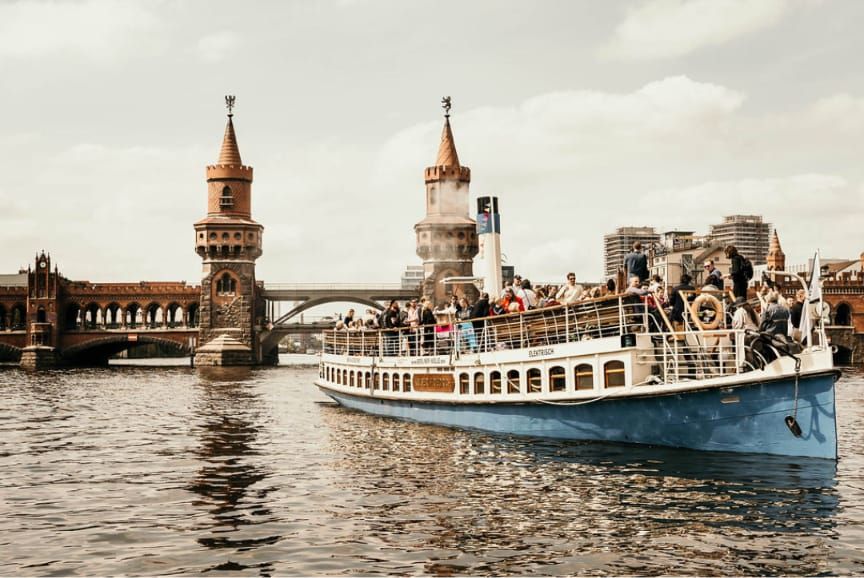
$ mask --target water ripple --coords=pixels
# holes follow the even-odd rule
[[[838,385],[841,461],[725,455],[607,444],[566,443],[499,436],[400,422],[349,411],[330,404],[312,386],[314,371],[291,369],[205,371],[127,367],[33,373],[10,369],[0,370],[0,469],[0,575],[262,575],[450,575],[569,574],[592,575],[807,575],[864,573],[864,477],[862,473],[864,374],[850,371]]]

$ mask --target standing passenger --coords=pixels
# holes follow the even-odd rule
[[[637,241],[633,245],[633,251],[625,256],[624,264],[628,278],[635,276],[639,278],[640,282],[648,281],[649,275],[647,264],[647,258],[643,252],[641,242]]]
[[[752,265],[747,259],[740,255],[737,249],[734,245],[728,245],[725,250],[725,254],[731,261],[731,265],[729,277],[733,283],[733,292],[736,298],[741,297],[746,298],[747,289],[749,282],[753,275]]]

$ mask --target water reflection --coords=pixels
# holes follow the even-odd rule
[[[208,548],[237,552],[246,551],[278,542],[281,536],[270,531],[264,526],[275,519],[270,507],[269,495],[274,489],[268,482],[272,473],[261,458],[259,435],[265,417],[265,409],[253,382],[253,374],[247,368],[209,368],[199,372],[199,401],[195,411],[199,446],[193,451],[203,464],[188,489],[202,497],[198,505],[205,507],[211,519],[198,529],[198,543]],[[235,571],[251,568],[259,569],[265,575],[273,570],[269,563],[247,565],[228,559],[205,570]]]
[[[524,573],[586,573],[645,574],[717,572],[717,559],[730,560],[723,573],[821,572],[827,564],[839,501],[836,486],[836,462],[830,461],[719,454],[607,444],[576,443],[501,437],[395,421],[328,406],[322,417],[332,432],[330,443],[346,473],[345,488],[356,492],[353,517],[367,521],[367,534],[390,548],[407,551],[420,549],[429,555],[424,570],[429,573]],[[777,552],[773,557],[763,556],[766,546]]]

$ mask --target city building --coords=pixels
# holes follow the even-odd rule
[[[620,227],[613,233],[604,236],[604,277],[609,278],[615,277],[619,269],[623,267],[624,259],[627,253],[631,251],[633,244],[637,241],[641,242],[646,252],[653,246],[660,243],[660,236],[653,227]]]
[[[422,265],[408,265],[401,277],[401,287],[404,289],[419,289],[422,285],[425,277],[424,268]]]
[[[750,259],[753,265],[766,265],[769,248],[771,229],[770,223],[764,222],[762,216],[756,215],[732,215],[723,217],[722,223],[710,226],[709,238],[711,243],[719,244],[723,246],[734,245],[742,255]]]
[[[687,273],[696,287],[704,284],[705,271],[704,266],[706,262],[710,260],[714,262],[714,266],[724,275],[728,275],[731,264],[724,254],[724,246],[710,242],[707,238],[696,235],[691,231],[670,231],[662,233],[660,243],[653,246],[649,252],[649,268],[651,275],[659,275],[669,287],[678,284],[682,275]]]

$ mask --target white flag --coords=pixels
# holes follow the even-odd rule
[[[817,325],[818,319],[814,318],[815,315],[821,315],[822,307],[822,296],[820,279],[821,273],[821,267],[818,250],[814,257],[810,278],[808,292],[808,300],[802,316],[800,328],[802,337],[802,344],[810,344],[812,330]]]

